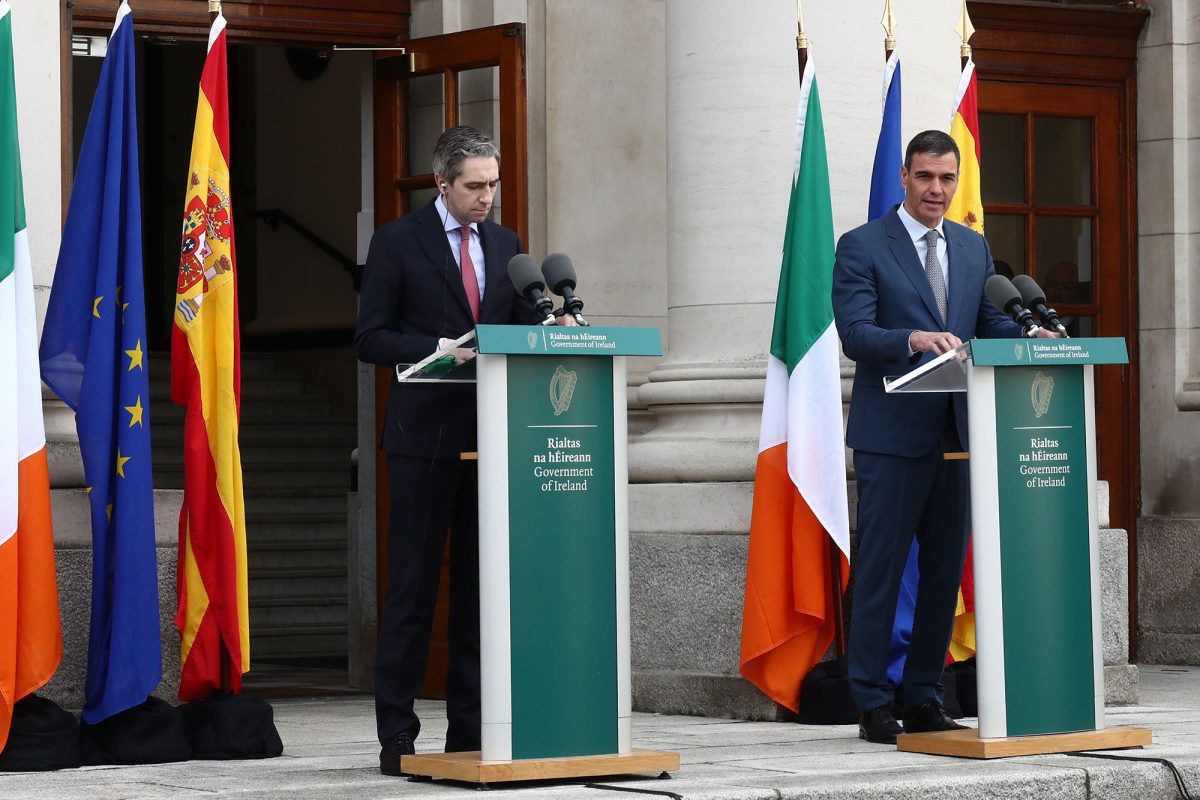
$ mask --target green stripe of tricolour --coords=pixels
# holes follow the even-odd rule
[[[0,281],[11,278],[15,263],[15,232],[25,229],[25,218],[22,181],[17,133],[14,66],[12,38],[11,15],[8,4],[0,0]]]
[[[789,374],[833,321],[831,297],[834,244],[831,198],[823,124],[816,79],[811,77],[803,124],[803,142],[790,202],[771,347],[770,353],[785,364]]]

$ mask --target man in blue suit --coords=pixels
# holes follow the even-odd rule
[[[974,337],[1017,337],[1020,329],[984,297],[984,282],[995,273],[988,244],[980,234],[943,218],[958,185],[959,153],[954,140],[941,131],[925,131],[909,142],[901,175],[906,200],[889,213],[843,235],[837,245],[832,298],[836,323],[845,354],[856,363],[846,442],[853,449],[858,491],[858,553],[848,655],[851,694],[862,713],[859,736],[872,742],[893,743],[901,730],[892,708],[894,689],[887,677],[889,643],[902,573],[914,535],[919,541],[919,582],[911,641],[903,676],[904,732],[960,729],[943,709],[942,677],[969,532],[967,462],[945,459],[943,454],[967,448],[967,407],[964,393],[884,394],[883,378],[903,374]]]

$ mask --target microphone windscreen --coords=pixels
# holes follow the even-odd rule
[[[548,286],[556,293],[561,295],[563,287],[568,287],[573,290],[576,286],[576,272],[569,257],[561,253],[552,253],[546,257],[542,264],[541,270]]]
[[[1020,304],[1021,298],[1020,293],[1009,279],[1001,275],[993,275],[985,282],[985,293],[989,300],[998,308],[1008,313],[1010,308],[1014,302]]]
[[[1034,280],[1027,275],[1022,274],[1015,276],[1012,280],[1013,284],[1019,291],[1024,305],[1030,309],[1038,305],[1043,305],[1047,302],[1043,291]]]
[[[532,289],[545,290],[545,285],[532,257],[527,254],[516,254],[508,263],[507,270],[510,278],[517,291],[521,296],[526,296]]]

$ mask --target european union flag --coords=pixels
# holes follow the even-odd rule
[[[903,163],[901,123],[901,70],[898,56],[894,51],[889,58],[885,70],[884,95],[884,110],[873,167],[870,190],[868,220],[873,220],[884,215],[904,200],[904,192],[900,177],[900,169]]]
[[[151,463],[149,397],[142,262],[133,21],[127,4],[121,3],[86,129],[69,206],[40,349],[42,378],[75,412],[91,512],[93,541],[92,603],[84,720],[90,725],[145,701],[161,680],[161,645]]]
[[[886,62],[884,86],[884,108],[871,179],[868,220],[873,220],[887,214],[896,205],[904,201],[904,189],[899,175],[903,161],[901,114],[901,70],[898,56],[894,51]],[[902,579],[890,644],[888,677],[896,687],[901,684],[914,618],[918,577],[917,553],[918,545],[914,538]]]

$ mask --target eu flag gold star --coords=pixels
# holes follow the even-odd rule
[[[126,477],[124,471],[124,465],[133,457],[122,457],[118,447],[117,456],[117,462],[116,471],[119,476],[123,478]]]
[[[132,428],[136,424],[140,426],[142,423],[143,407],[140,401],[140,395],[139,395],[134,406],[123,407],[131,414],[131,420],[128,427]]]
[[[134,349],[124,351],[126,355],[130,357],[131,361],[127,371],[132,371],[135,367],[142,368],[143,354],[140,344],[140,339],[138,339]]]
[[[101,317],[99,310],[99,306],[101,302],[104,298],[104,296],[99,296],[94,299],[93,316],[97,318]]]
[[[108,504],[106,508],[108,520],[111,522],[113,510],[114,508],[114,504]]]

